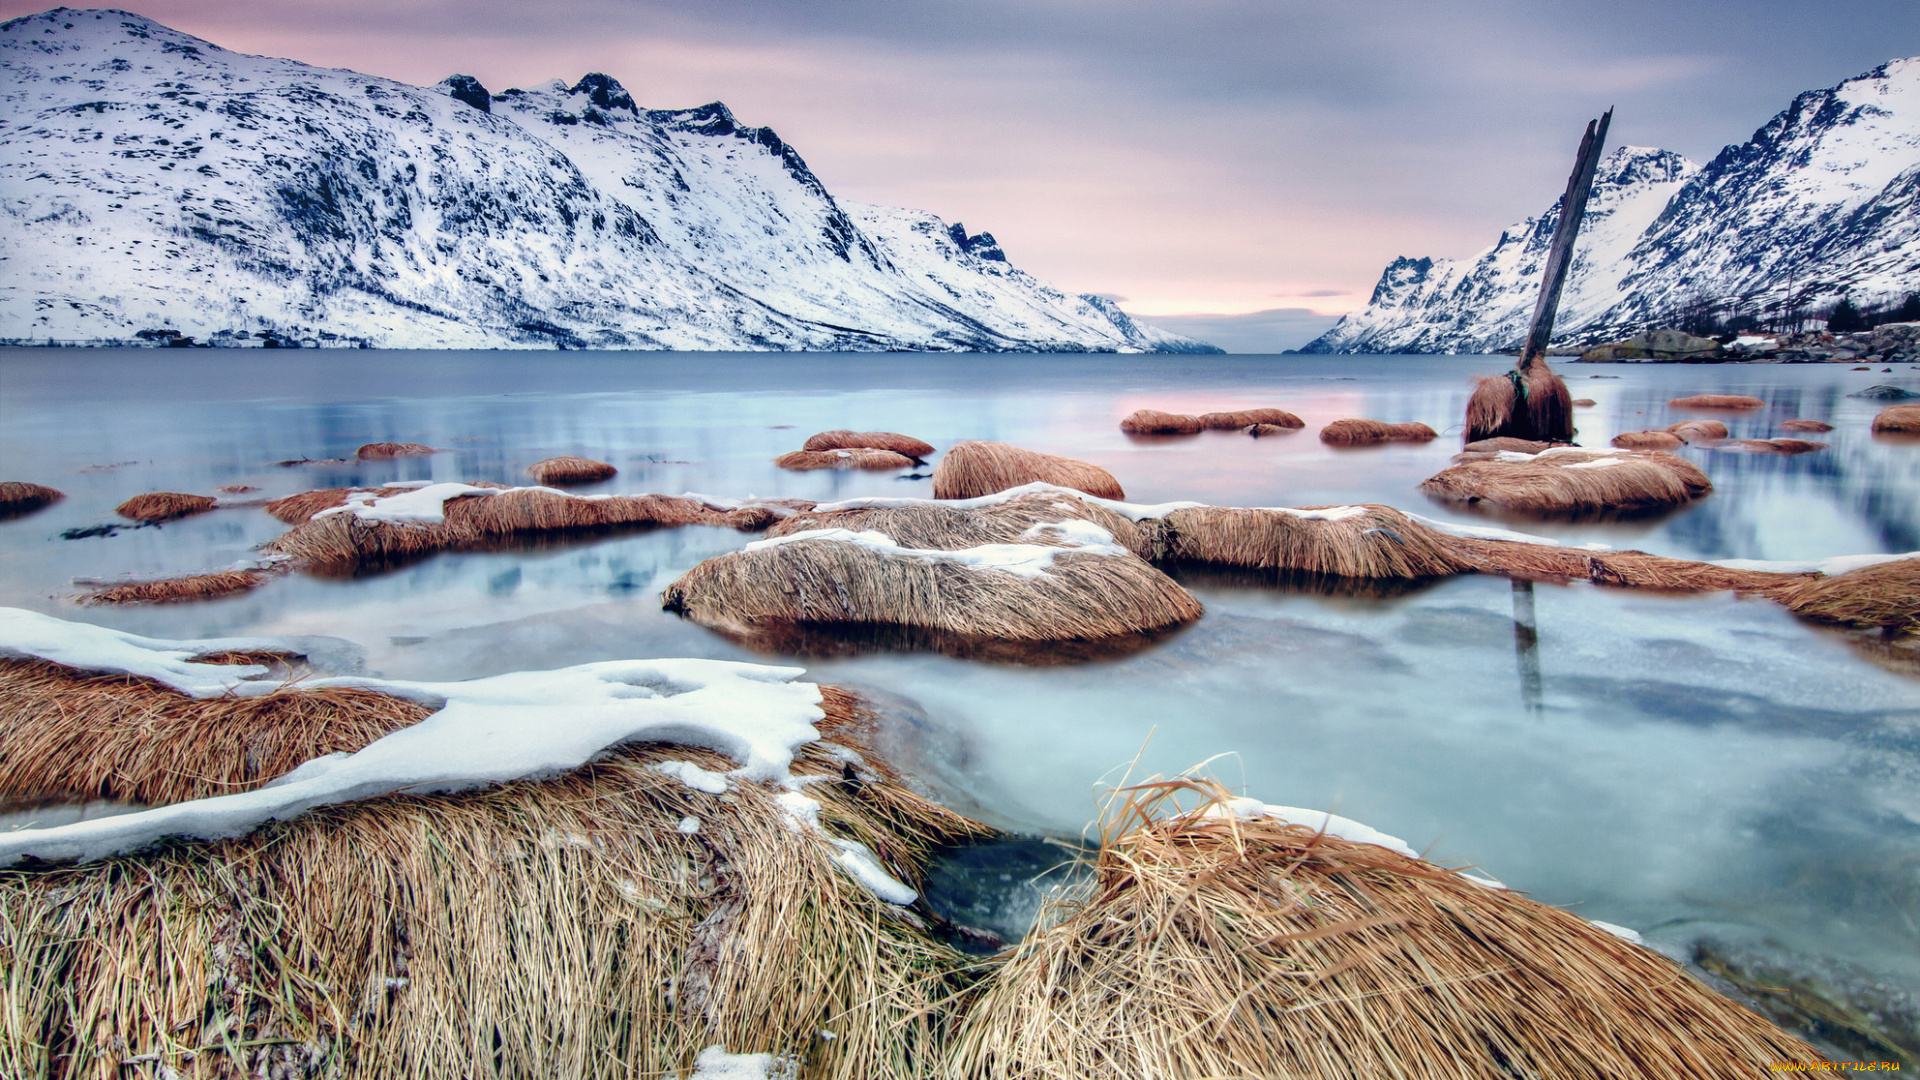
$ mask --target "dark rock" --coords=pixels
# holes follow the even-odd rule
[[[983,232],[969,237],[962,223],[957,223],[949,228],[949,234],[955,243],[962,251],[988,261],[1007,262],[1006,256],[991,233]]]
[[[573,94],[587,93],[594,105],[602,109],[624,109],[638,117],[639,111],[633,99],[617,80],[600,73],[589,73],[570,89]]]
[[[448,76],[435,87],[453,98],[481,111],[490,113],[491,96],[483,85],[474,77],[461,74]]]
[[[1847,395],[1848,397],[1872,400],[1905,400],[1915,398],[1920,398],[1920,394],[1898,387],[1887,385],[1876,385]]]

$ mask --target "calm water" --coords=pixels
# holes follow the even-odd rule
[[[1430,502],[1415,489],[1454,452],[1471,374],[1505,370],[1505,358],[834,356],[17,350],[0,352],[0,474],[64,489],[64,503],[0,525],[0,602],[158,636],[331,633],[362,645],[371,672],[440,680],[622,657],[679,656],[763,659],[659,610],[658,592],[695,563],[753,539],[731,531],[691,527],[506,553],[441,555],[390,573],[347,580],[287,578],[242,597],[191,606],[76,608],[71,579],[179,574],[225,566],[284,529],[260,509],[232,508],[158,528],[64,541],[62,531],[115,521],[111,508],[134,493],[253,484],[265,494],[400,479],[521,481],[527,463],[570,452],[614,462],[622,474],[592,490],[809,497],[929,494],[929,482],[888,473],[781,473],[768,460],[825,428],[896,429],[944,446],[965,438],[1000,439],[1105,465],[1135,500],[1286,506],[1372,501],[1459,521],[1490,519]],[[1816,957],[1845,959],[1920,991],[1920,682],[1869,663],[1839,635],[1806,627],[1767,602],[1540,585],[1528,598],[1502,579],[1465,577],[1384,598],[1330,597],[1217,578],[1188,581],[1208,609],[1201,623],[1125,661],[1029,668],[902,653],[806,661],[814,676],[906,697],[895,752],[943,797],[1009,825],[1076,835],[1095,812],[1094,787],[1139,755],[1136,775],[1197,765],[1269,802],[1332,808],[1589,917],[1640,928],[1671,949],[1705,933],[1755,936]],[[1688,392],[1754,393],[1770,408],[1730,422],[1736,436],[1773,436],[1776,421],[1800,416],[1834,422],[1830,450],[1793,458],[1686,449],[1717,485],[1709,499],[1665,517],[1606,525],[1519,521],[1526,531],[1690,557],[1798,558],[1920,549],[1920,445],[1874,441],[1867,424],[1882,404],[1845,395],[1876,382],[1920,387],[1920,370],[1853,372],[1842,366],[1567,366],[1583,443],[1684,418],[1664,402]],[[1260,440],[1223,432],[1178,439],[1129,439],[1116,422],[1138,406],[1198,411],[1277,404],[1305,417],[1307,432]],[[1342,415],[1428,422],[1445,435],[1430,446],[1331,451],[1312,432]],[[429,459],[276,469],[275,460],[350,456],[360,443],[413,440],[449,449]],[[1516,623],[1530,603],[1538,651],[1516,650]]]

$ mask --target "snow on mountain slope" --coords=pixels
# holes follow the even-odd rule
[[[641,110],[617,82],[602,75],[494,95],[462,75],[429,89],[285,60],[236,54],[126,12],[57,10],[0,25],[0,339],[125,339],[157,327],[217,341],[312,338],[387,347],[575,347],[733,349],[1207,350],[1204,345],[1138,325],[1100,299],[1065,295],[1007,264],[994,244],[920,213],[838,204],[795,152],[768,129],[741,126],[719,103],[688,110]]]
[[[1831,89],[1805,92],[1743,145],[1730,146],[1703,168],[1665,151],[1622,148],[1602,163],[1556,323],[1555,342],[1590,342],[1627,336],[1700,301],[1770,311],[1791,299],[1799,309],[1818,309],[1850,293],[1858,304],[1899,300],[1920,281],[1920,58],[1894,61]],[[1538,288],[1540,262],[1558,217],[1558,202],[1547,213],[1510,228],[1473,262],[1398,259],[1386,269],[1370,303],[1305,348],[1311,352],[1481,352],[1510,347],[1524,335]]]
[[[1496,243],[1471,261],[1399,258],[1386,269],[1365,310],[1348,315],[1303,352],[1481,352],[1507,346],[1525,335],[1536,302],[1544,260],[1561,213],[1558,199],[1552,208],[1507,228]],[[1629,268],[1623,259],[1674,193],[1699,167],[1676,153],[1648,148],[1620,147],[1608,155],[1597,170],[1560,309],[1559,322],[1563,327],[1585,321],[1617,300],[1620,281]]]

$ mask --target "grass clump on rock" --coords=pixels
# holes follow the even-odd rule
[[[1141,408],[1120,421],[1121,429],[1126,433],[1144,435],[1185,435],[1197,433],[1208,426],[1201,417]]]
[[[361,460],[374,460],[413,456],[427,456],[437,452],[436,448],[419,443],[380,442],[361,445],[356,452],[356,457]]]
[[[802,446],[806,451],[823,451],[845,449],[868,449],[887,450],[918,460],[931,456],[934,450],[932,445],[922,440],[893,432],[870,432],[843,430],[831,430],[817,433],[809,437]]]
[[[1478,377],[1465,412],[1466,441],[1473,442],[1502,436],[1551,442],[1569,442],[1574,435],[1571,396],[1562,379],[1550,369],[1543,356],[1525,357],[1514,370],[1504,375]]]
[[[1424,423],[1414,422],[1392,423],[1360,418],[1334,420],[1321,429],[1319,436],[1322,442],[1337,445],[1362,445],[1389,442],[1427,442],[1437,437],[1437,432]]]
[[[1275,427],[1283,429],[1302,429],[1306,424],[1300,417],[1284,409],[1268,407],[1228,411],[1204,413],[1199,418],[1205,428],[1212,429],[1223,429],[1236,430],[1258,425]]]
[[[527,472],[538,484],[558,487],[596,483],[610,479],[617,474],[617,469],[608,463],[576,456],[559,456],[542,460],[528,467]]]
[[[1537,514],[1575,514],[1602,511],[1645,512],[1679,506],[1710,493],[1712,486],[1705,474],[1684,459],[1665,452],[1602,452],[1568,448],[1551,450],[1519,460],[1488,459],[1458,463],[1421,483],[1421,489],[1433,497]]]
[[[1669,401],[1669,407],[1688,409],[1743,410],[1763,408],[1766,403],[1760,398],[1743,395],[1703,394],[1673,399]]]
[[[1821,433],[1833,430],[1833,425],[1822,421],[1807,419],[1789,419],[1781,422],[1778,426],[1780,430],[1801,433]]]
[[[1819,1060],[1815,1050],[1695,981],[1675,963],[1572,914],[1392,850],[1289,823],[1210,784],[1180,780],[1141,785],[1109,816],[1090,891],[1043,912],[1041,923],[978,990],[948,1052],[948,1075],[980,1078],[1049,1077],[1188,1080],[1225,1077],[1398,1077],[1407,1080],[1509,1080],[1517,1076],[1682,1080],[1763,1073],[1774,1062]]]
[[[1642,430],[1621,433],[1613,437],[1610,442],[1613,447],[1631,450],[1649,450],[1670,451],[1677,450],[1687,443],[1678,433],[1667,430]]]
[[[1718,420],[1700,419],[1694,419],[1679,422],[1668,427],[1667,431],[1688,443],[1708,443],[1728,438],[1730,433],[1726,424]]]
[[[792,451],[774,459],[774,464],[779,468],[796,471],[807,471],[823,469],[851,469],[878,470],[912,468],[916,463],[913,458],[893,450],[866,448],[809,450]]]
[[[826,837],[795,826],[776,785],[737,780],[720,794],[695,789],[661,768],[679,762],[722,773],[734,763],[713,751],[664,743],[626,744],[563,776],[438,795],[392,795],[317,809],[228,840],[179,841],[77,867],[0,870],[0,953],[7,971],[0,1076],[119,1076],[129,1061],[174,1076],[561,1076],[581,1078],[686,1075],[704,1047],[773,1053],[820,1077],[925,1077],[937,1056],[964,959],[931,939],[911,913],[880,901],[841,869],[837,837],[863,845],[898,876],[913,881],[929,849],[989,831],[913,794],[867,744],[873,713],[850,693],[822,686],[820,740],[798,750],[790,773],[805,782]],[[63,688],[0,686],[8,702],[79,692],[83,716],[63,715],[56,703],[25,714],[30,731],[6,737],[84,760],[54,762],[119,797],[248,791],[291,763],[361,746],[431,710],[372,692],[358,702],[289,687],[246,708],[131,681],[56,674]],[[47,778],[6,773],[0,800],[29,801],[47,793]]]
[[[991,494],[1038,481],[1070,488],[1103,498],[1125,499],[1124,490],[1110,472],[1090,463],[1030,450],[1004,443],[966,440],[947,450],[931,477],[934,499],[970,499]]]
[[[1874,417],[1871,430],[1875,433],[1904,434],[1920,434],[1920,405],[1889,406]]]
[[[35,511],[63,498],[65,494],[55,489],[34,483],[15,481],[0,482],[0,519],[15,517]]]
[[[732,637],[751,642],[764,633],[783,634],[792,626],[850,627],[901,626],[947,635],[955,642],[1101,642],[1162,630],[1200,618],[1201,604],[1162,572],[1118,545],[1056,546],[1042,527],[1031,543],[947,549],[909,548],[880,533],[814,529],[771,539],[699,564],[663,593],[663,607]]]
[[[1162,520],[1156,557],[1212,565],[1356,579],[1420,579],[1452,575],[1467,567],[1449,552],[1443,538],[1391,508],[1381,505],[1290,509],[1198,507],[1171,510]]]
[[[211,511],[216,507],[216,500],[209,496],[168,492],[158,492],[134,496],[118,506],[115,511],[121,516],[144,523],[160,523]]]
[[[247,592],[264,584],[275,575],[268,570],[248,568],[219,571],[176,578],[88,584],[89,591],[78,597],[78,602],[88,605],[187,602],[212,599]]]

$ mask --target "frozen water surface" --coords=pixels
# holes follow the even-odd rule
[[[254,485],[257,499],[319,487],[396,481],[525,483],[525,466],[558,453],[601,458],[622,470],[614,480],[574,491],[836,499],[930,495],[926,472],[780,472],[769,461],[820,429],[894,430],[945,446],[988,438],[1094,461],[1119,477],[1130,501],[1298,506],[1384,502],[1434,519],[1697,558],[1799,560],[1920,550],[1920,446],[1873,439],[1867,427],[1882,403],[1845,396],[1875,382],[1920,388],[1920,370],[1853,372],[1845,366],[1565,365],[1583,444],[1704,414],[1726,419],[1735,437],[1772,437],[1784,418],[1828,420],[1830,449],[1792,457],[1685,448],[1717,485],[1710,498],[1666,517],[1584,524],[1495,517],[1427,500],[1415,486],[1448,463],[1473,374],[1505,370],[1503,357],[1154,357],[0,350],[0,479],[48,483],[68,498],[40,512],[0,522],[0,602],[155,637],[335,634],[366,648],[368,675],[434,682],[637,657],[769,660],[659,610],[659,591],[698,562],[759,537],[699,526],[562,541],[520,550],[446,554],[355,578],[290,577],[240,597],[188,605],[78,608],[72,579],[170,575],[226,567],[285,529],[257,507],[239,506],[164,525],[67,540],[62,532],[116,522],[111,508],[132,494]],[[1123,774],[1172,773],[1211,758],[1213,774],[1264,802],[1332,810],[1545,900],[1681,948],[1699,928],[1735,926],[1920,990],[1920,682],[1875,664],[1839,634],[1808,627],[1769,603],[1463,578],[1372,597],[1277,588],[1253,575],[1191,573],[1183,578],[1208,609],[1201,622],[1121,661],[1043,666],[977,663],[917,652],[798,658],[813,679],[859,684],[907,699],[892,751],[948,799],[1020,829],[1076,834],[1095,812],[1094,785]],[[1269,405],[1301,414],[1306,431],[1258,440],[1231,433],[1129,438],[1117,421],[1141,406],[1194,412]],[[1318,427],[1341,416],[1424,421],[1444,433],[1434,444],[1335,451],[1317,442]],[[280,459],[341,459],[370,441],[421,442],[444,449],[432,457],[276,468]],[[1681,413],[1665,402],[1690,393],[1752,393],[1770,404],[1751,414]]]

